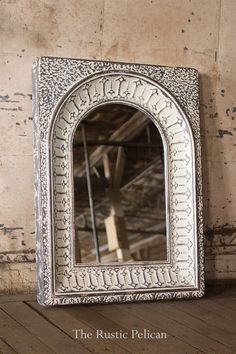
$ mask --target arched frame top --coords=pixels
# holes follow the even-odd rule
[[[94,71],[81,80],[75,82],[54,104],[47,127],[47,134],[39,140],[47,150],[44,163],[49,175],[46,181],[47,193],[47,234],[43,235],[45,242],[38,241],[38,267],[44,271],[43,276],[38,276],[39,284],[39,302],[52,304],[111,301],[128,301],[164,298],[199,296],[203,293],[203,270],[201,242],[202,225],[201,214],[201,186],[199,172],[196,168],[200,153],[197,130],[185,112],[187,107],[183,110],[172,93],[156,80],[144,73],[136,70],[118,70],[114,66],[113,70]],[[162,137],[165,155],[166,198],[167,212],[167,233],[169,256],[167,262],[136,262],[132,264],[75,264],[73,256],[74,239],[73,200],[72,145],[74,132],[79,123],[92,110],[99,106],[111,103],[119,103],[133,106],[148,115],[156,125]],[[36,204],[38,215],[43,215],[42,205]],[[46,243],[50,248],[45,256],[44,250]],[[36,197],[36,201],[42,200],[42,194]],[[40,126],[40,110],[37,116]],[[42,228],[43,223],[37,227]]]

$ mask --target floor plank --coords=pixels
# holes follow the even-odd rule
[[[173,354],[192,353],[227,354],[236,353],[236,338],[235,334],[236,320],[236,289],[235,282],[221,282],[219,287],[215,282],[208,287],[205,298],[199,300],[163,301],[149,303],[94,305],[63,306],[48,308],[37,305],[35,294],[8,296],[0,296],[0,353],[7,354],[17,353],[21,354],[32,353],[40,353],[45,354],[49,353],[110,354],[158,354],[168,353]],[[167,339],[132,339],[131,333],[132,329],[137,330],[141,333],[146,329],[150,332],[167,332]],[[129,339],[120,339],[116,338],[106,339],[96,338],[97,329],[106,332],[129,333]],[[76,339],[73,329],[81,330],[85,333],[92,333],[93,339]]]
[[[204,298],[200,300],[202,301],[198,301],[198,307],[199,307],[205,310],[214,314],[214,316],[217,316],[217,318],[225,320],[229,325],[232,329],[236,328],[236,310],[230,309],[232,310],[226,310],[225,306],[223,306],[212,299],[210,302],[209,299],[204,299]],[[225,300],[225,304],[229,302],[229,301]],[[232,299],[230,302],[231,303],[232,303]]]
[[[223,318],[215,309],[213,304],[212,306],[210,301],[202,304],[202,300],[197,300],[195,301],[188,301],[176,302],[175,306],[185,312],[190,313],[199,318],[201,318],[201,320],[205,322],[209,325],[213,325],[215,327],[223,330],[227,333],[235,334],[235,322],[232,318],[230,319]]]
[[[125,328],[118,325],[111,319],[106,318],[92,310],[91,306],[82,305],[78,307],[74,307],[70,306],[66,308],[66,312],[71,314],[72,316],[81,321],[95,330],[99,329],[105,332],[110,332],[121,331],[125,332],[126,330]],[[149,353],[143,344],[141,345],[134,341],[129,337],[128,339],[122,340],[114,338],[112,339],[108,339],[110,342],[118,344],[120,346],[128,353],[138,352],[139,351],[145,353]]]
[[[202,321],[199,321],[196,327],[196,322],[194,322],[194,318],[185,314],[182,312],[177,310],[175,306],[170,305],[177,303],[172,301],[166,304],[160,303],[156,304],[155,309],[157,314],[161,316],[162,320],[164,317],[168,322],[170,326],[170,331],[174,333],[176,332],[188,342],[193,344],[208,353],[211,352],[216,352],[218,351],[222,353],[233,353],[232,347],[223,342],[222,344],[215,335],[214,338],[206,336],[206,329],[209,333],[209,326],[204,326],[203,324],[204,329],[202,331]],[[147,308],[151,306],[151,304],[147,304]],[[215,332],[215,328],[213,328],[213,332]]]
[[[115,343],[111,343],[110,341],[103,341],[96,338],[96,332],[93,328],[86,325],[86,323],[82,322],[77,318],[73,316],[67,311],[67,307],[58,308],[46,308],[41,306],[35,302],[28,303],[52,323],[62,330],[67,333],[70,337],[75,338],[75,332],[73,332],[73,329],[83,329],[84,332],[88,333],[92,333],[93,337],[90,339],[82,339],[77,341],[84,343],[82,344],[93,353],[97,354],[102,353],[124,354],[128,352],[123,349],[123,348]]]
[[[12,316],[11,321],[16,321],[14,322],[18,325],[18,329],[13,333],[18,333],[19,331],[19,327],[21,327],[22,334],[20,344],[27,343],[28,339],[26,338],[34,338],[37,343],[40,343],[43,348],[40,349],[40,351],[33,351],[37,349],[37,348],[32,347],[32,353],[36,352],[45,353],[70,353],[74,354],[76,350],[83,354],[89,354],[90,352],[79,343],[74,340],[65,333],[56,327],[46,319],[41,316],[35,311],[26,304],[22,302],[9,302],[4,304],[0,304],[0,308],[5,311],[5,315]],[[11,338],[11,331],[8,330],[8,333],[5,329],[6,334],[8,334],[10,340]],[[15,350],[15,348],[10,341],[10,343]]]
[[[222,330],[217,330],[215,326],[206,323],[199,318],[195,317],[192,313],[187,313],[177,307],[183,302],[176,302],[172,301],[167,303],[162,303],[161,310],[167,318],[175,318],[176,322],[186,326],[187,327],[193,329],[195,332],[200,334],[207,338],[211,339],[210,345],[212,345],[214,350],[220,350],[223,354],[227,348],[232,350],[233,344],[234,336]],[[206,339],[203,343],[207,343]]]
[[[188,321],[190,326],[195,326],[203,333],[210,338],[211,338],[236,350],[235,347],[236,343],[235,342],[235,337],[234,328],[230,328],[230,333],[228,329],[227,321],[221,319],[222,327],[219,321],[215,321],[215,317],[210,314],[205,310],[199,309],[200,308],[192,303],[181,301],[182,302],[170,303],[170,306],[174,308],[179,310],[181,314],[181,321],[186,316],[184,315],[188,315],[192,318]],[[225,328],[226,325],[226,330]]]
[[[3,354],[14,354],[17,352],[14,349],[9,346],[10,345],[5,342],[4,341],[1,337],[0,339],[0,353]]]
[[[37,353],[50,353],[49,348],[42,343],[39,339],[34,336],[26,329],[1,309],[0,310],[0,329],[1,337],[6,344],[18,353],[30,353],[28,352]]]
[[[225,353],[228,349],[228,353],[232,353],[234,352],[225,346],[218,343],[211,339],[206,338],[204,335],[198,333],[192,329],[185,325],[181,323],[181,320],[177,322],[175,316],[166,316],[166,310],[162,311],[162,303],[153,303],[151,304],[145,304],[141,307],[136,304],[129,305],[125,305],[123,309],[119,309],[120,317],[121,315],[125,321],[125,313],[128,312],[133,316],[138,318],[138,320],[142,318],[146,323],[146,327],[150,328],[150,325],[160,328],[160,324],[166,330],[168,334],[174,337],[174,346],[176,351],[178,352],[178,345],[183,346],[183,342],[193,347],[201,352],[207,353],[212,352],[218,349]],[[103,307],[98,307],[97,310],[112,314],[111,313],[115,309]]]
[[[210,300],[214,303],[217,303],[222,306],[227,310],[225,311],[229,310],[233,310],[236,311],[236,298],[234,299],[230,299],[230,301],[227,301],[227,299],[221,298],[213,298]]]
[[[140,318],[133,321],[129,321],[132,319],[132,314],[126,311],[125,320],[122,324],[117,322],[119,315],[119,310],[107,317],[102,314],[98,312],[93,310],[93,306],[90,307],[86,306],[81,306],[79,309],[68,308],[67,311],[71,311],[72,315],[78,318],[82,321],[89,325],[102,330],[105,332],[108,331],[118,331],[122,330],[124,333],[125,331],[137,328],[144,329],[146,326],[145,322]],[[188,345],[183,342],[182,341],[180,346],[176,338],[169,337],[169,339],[157,343],[149,340],[142,340],[132,339],[130,335],[129,338],[119,343],[125,349],[131,352],[140,353],[155,353],[161,353],[165,352],[165,346],[167,350],[166,352],[170,352],[174,348],[178,348],[182,350],[178,353],[184,352],[189,353],[198,353],[201,352]],[[100,308],[105,308],[110,305],[100,305]],[[118,306],[124,306],[123,304]],[[164,347],[158,347],[162,345]],[[138,304],[141,306],[143,304]]]
[[[162,339],[158,340],[146,340],[146,345],[150,351],[151,354],[155,349],[157,353],[161,353],[170,352],[174,348],[176,353],[180,353],[183,351],[187,353],[195,353],[199,352],[204,353],[202,349],[194,345],[194,343],[188,342],[184,339],[179,336],[176,336],[176,333],[170,332],[169,329],[159,318],[153,308],[152,311],[155,317],[155,321],[151,315],[151,319],[149,322],[150,315],[146,308],[145,304],[129,304],[124,304],[120,305],[114,305],[94,306],[93,309],[104,316],[109,318],[113,318],[116,323],[127,328],[132,328],[142,332],[145,329],[151,332],[162,332],[167,333],[167,339],[165,340]]]

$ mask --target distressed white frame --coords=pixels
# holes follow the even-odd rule
[[[37,260],[38,302],[45,305],[138,301],[177,298],[200,297],[204,294],[202,200],[198,73],[194,68],[176,68],[144,65],[43,57],[37,60],[33,67],[35,167],[35,185],[37,244],[36,250]],[[83,118],[92,110],[103,104],[119,103],[130,105],[146,113],[158,128],[163,140],[165,160],[165,182],[166,188],[168,257],[167,261],[102,264],[76,264],[74,258],[73,159],[73,151],[72,147],[74,131]]]

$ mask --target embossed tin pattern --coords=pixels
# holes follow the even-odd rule
[[[99,302],[118,302],[151,300],[175,298],[200,297],[204,294],[202,200],[201,161],[200,140],[198,74],[195,69],[163,67],[144,65],[56,58],[40,58],[33,67],[34,89],[35,191],[36,209],[37,251],[38,302],[48,305]],[[169,255],[169,262],[137,262],[130,264],[123,264],[75,265],[73,258],[73,183],[71,170],[72,158],[72,142],[75,129],[84,116],[94,108],[108,103],[121,103],[131,105],[149,115],[160,131],[164,143],[167,209],[167,232]]]

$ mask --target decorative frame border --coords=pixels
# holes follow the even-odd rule
[[[195,69],[163,67],[157,66],[43,57],[37,60],[33,67],[34,139],[35,163],[36,248],[38,296],[39,303],[45,305],[73,304],[78,303],[123,302],[178,298],[198,298],[204,294],[204,264],[203,241],[202,197],[198,73]],[[105,264],[79,265],[74,263],[73,204],[72,152],[73,134],[80,121],[94,108],[109,103],[121,103],[131,105],[149,115],[158,128],[164,143],[167,207],[167,237],[169,241],[170,259],[166,262],[137,262],[130,264]]]

